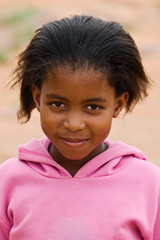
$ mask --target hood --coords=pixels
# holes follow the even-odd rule
[[[135,158],[142,160],[146,160],[145,156],[141,151],[134,147],[119,141],[115,142],[110,141],[109,139],[104,142],[109,148],[104,152],[95,157],[85,164],[76,174],[73,178],[96,177],[100,177],[109,175],[114,174],[119,171],[127,164]],[[56,178],[72,178],[69,172],[61,166],[56,162],[54,160],[50,155],[48,151],[48,148],[51,142],[47,137],[40,139],[33,139],[29,142],[27,144],[21,145],[19,147],[18,157],[20,161],[24,161],[33,169],[38,173],[47,177]]]

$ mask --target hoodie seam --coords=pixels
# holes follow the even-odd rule
[[[130,159],[129,159],[120,169],[113,173],[107,175],[95,176],[96,177],[89,176],[77,177],[67,176],[69,177],[65,176],[67,177],[60,176],[62,177],[47,176],[46,175],[41,173],[35,169],[30,165],[29,168],[30,166],[32,170],[37,172],[39,174],[44,177],[54,179],[65,180],[69,179],[67,180],[79,180],[83,179],[82,180],[88,179],[92,180],[91,179],[93,180],[102,178],[109,177],[118,173],[130,163],[131,163],[131,162],[134,158]]]
[[[11,225],[9,225],[6,223],[5,222],[0,216],[0,220],[4,226],[5,224],[6,228],[7,226],[9,230],[11,227]]]
[[[94,162],[91,158],[92,163],[89,161],[87,164],[91,163],[90,165],[84,166],[74,175],[76,176],[71,176],[69,172],[66,170],[64,171],[60,166],[56,166],[54,163],[54,159],[50,156],[47,150],[47,146],[44,146],[44,143],[41,141],[35,142],[35,148],[33,148],[33,146],[34,142],[32,140],[30,149],[28,145],[26,149],[23,145],[19,150],[19,157],[18,155],[19,160],[24,161],[29,164],[27,165],[32,168],[33,171],[35,171],[42,176],[49,178],[60,179],[85,179],[90,178],[94,179],[99,178],[110,176],[118,173],[123,170],[123,168],[127,166],[131,160],[135,158],[138,159],[144,160],[142,155],[136,155],[135,149],[133,152],[128,150],[124,151],[124,147],[129,145],[117,144],[115,144],[115,145],[107,141],[105,142],[108,147],[107,153],[103,152],[101,156],[99,155],[95,157]],[[113,159],[118,157],[118,155],[121,159],[126,156],[128,158],[124,159],[124,160],[122,164],[120,162],[120,165],[116,164],[115,166],[111,164],[111,168],[105,169],[101,171],[103,172],[98,172],[98,169],[102,167],[102,163],[104,165],[108,164],[106,163],[114,160]],[[40,169],[36,169],[36,167],[30,165],[29,162],[38,163],[44,165],[44,172]],[[45,170],[45,165],[54,168],[57,173],[52,172],[48,172],[46,168]],[[84,167],[83,171],[82,169]]]
[[[37,157],[39,156],[45,158],[47,158],[51,160],[51,157],[49,155],[45,155],[38,153],[37,155],[37,152],[32,151],[28,150],[30,151],[24,151],[26,150],[22,149],[18,152],[24,154],[31,154]]]
[[[33,171],[39,174],[44,177],[54,179],[70,179],[74,177],[67,176],[69,177],[64,177],[62,176],[58,178],[53,176],[48,176],[44,174],[43,174],[39,171],[38,171],[30,165],[27,163],[27,160],[26,162],[27,164]],[[51,166],[51,165],[46,163],[46,165]],[[54,166],[51,167],[56,168]]]
[[[108,175],[103,175],[94,177],[86,176],[87,177],[82,177],[83,178],[90,178],[95,179],[104,177],[108,177],[114,175],[118,173],[130,163],[131,163],[131,161],[135,158],[133,157],[129,157],[131,158],[127,160],[129,161],[125,161],[127,162],[121,167],[120,168],[120,169],[112,173],[106,174]],[[78,178],[76,179],[81,179],[81,177],[74,177],[76,178],[74,179]]]
[[[120,172],[129,164],[135,159],[137,159],[136,157],[130,156],[130,157],[122,167],[120,167],[120,169],[112,173],[104,175],[92,177],[93,176],[85,176],[79,177],[77,176],[73,177],[70,175],[66,176],[68,175],[64,176],[66,177],[62,176],[58,177],[50,176],[45,175],[38,171],[30,165],[26,164],[34,171],[35,171],[42,176],[47,178],[56,179],[61,179],[65,180],[78,179],[76,180],[85,179],[83,180],[87,179],[91,179],[95,180],[93,179],[108,177],[116,174]],[[46,165],[50,166],[50,165],[46,163]],[[54,167],[53,165],[52,167]],[[27,161],[26,162],[27,164]]]

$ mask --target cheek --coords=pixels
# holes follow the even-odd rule
[[[53,114],[53,113],[48,107],[44,106],[41,110],[40,113],[40,117],[41,123],[47,127],[48,126],[53,125],[57,122],[57,118],[55,114]]]
[[[53,126],[55,126],[55,124],[52,118],[51,118],[50,114],[49,114],[44,111],[42,113],[41,111],[40,117],[41,125],[42,129],[46,135],[46,131],[47,132],[53,131]]]
[[[52,111],[43,111],[42,113],[41,111],[40,117],[41,123],[41,127],[44,133],[49,137],[49,136],[54,137],[61,128],[63,119],[59,115],[55,114],[54,115]]]
[[[99,138],[106,138],[108,135],[110,131],[112,123],[112,118],[111,118],[107,120],[106,119],[104,120],[105,119],[101,120],[99,118],[99,122],[98,119],[94,127],[94,134]]]

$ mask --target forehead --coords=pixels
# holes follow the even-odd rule
[[[52,70],[48,72],[46,80],[42,86],[48,91],[52,91],[57,92],[63,94],[72,94],[72,96],[74,92],[75,96],[78,96],[75,94],[81,93],[81,95],[94,95],[99,93],[100,94],[105,94],[111,91],[113,92],[114,91],[113,87],[110,86],[106,75],[105,76],[102,72],[89,68],[91,69],[85,68],[86,69],[79,68],[75,70],[74,70],[69,67],[64,67],[60,68],[56,68],[56,70]]]

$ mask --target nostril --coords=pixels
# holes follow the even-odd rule
[[[72,132],[76,132],[84,129],[85,127],[85,122],[80,120],[80,119],[75,120],[77,119],[71,119],[69,120],[65,120],[63,124],[64,128],[65,128]]]

